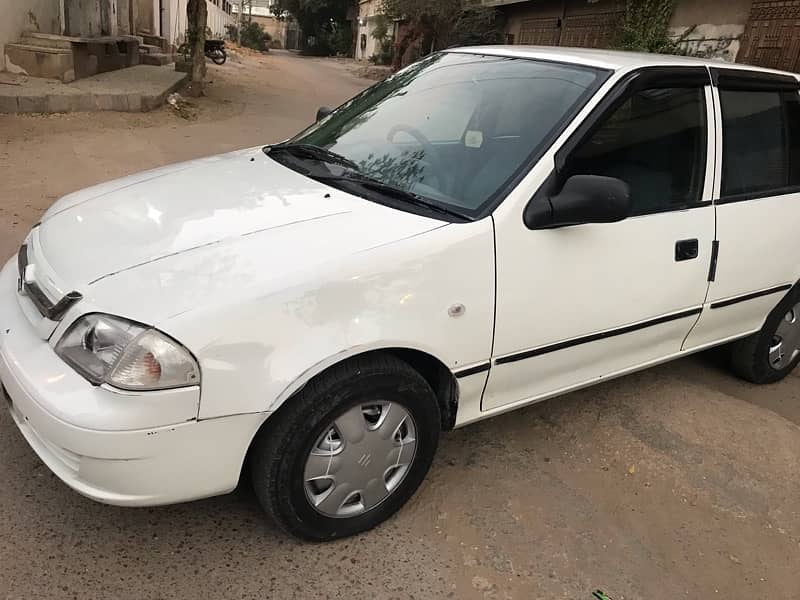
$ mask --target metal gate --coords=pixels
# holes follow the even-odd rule
[[[527,45],[542,45],[551,46],[558,45],[559,37],[559,18],[527,18],[522,20],[520,29],[519,38],[517,43]]]
[[[741,49],[737,60],[739,62],[790,71],[800,70],[800,0],[753,0],[750,17],[741,40]]]
[[[540,17],[532,16],[522,19],[518,36],[515,42],[519,44],[603,48],[611,46],[620,26],[624,22],[625,0],[593,0],[587,4],[587,0],[562,0],[560,17]],[[551,4],[549,11],[552,15],[554,6]]]
[[[606,48],[611,45],[617,33],[618,28],[624,19],[625,11],[614,10],[607,12],[600,12],[576,15],[566,14],[560,41],[561,46],[592,48]]]

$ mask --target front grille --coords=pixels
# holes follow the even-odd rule
[[[29,264],[28,248],[27,244],[23,244],[20,249],[18,255],[18,270],[19,274],[18,285],[18,289],[21,293],[24,291],[42,316],[52,321],[60,321],[63,316],[72,305],[82,299],[82,294],[76,291],[69,292],[54,304],[50,300],[41,288],[35,281],[31,282],[26,282],[26,274]]]

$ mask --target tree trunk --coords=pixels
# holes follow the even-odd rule
[[[207,22],[207,11],[206,0],[187,0],[187,12],[188,42],[192,49],[192,60],[191,81],[188,91],[189,96],[198,97],[203,95],[203,85],[206,72],[205,49],[205,41]]]

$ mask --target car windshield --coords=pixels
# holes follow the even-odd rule
[[[452,52],[444,52],[425,58],[362,93],[282,146],[288,152],[275,152],[274,157],[291,167],[335,185],[343,182],[357,185],[348,174],[379,182],[386,187],[468,217],[476,217],[503,192],[508,182],[537,158],[607,77],[608,71],[575,65],[525,59]],[[402,195],[396,193],[393,202],[403,202]]]

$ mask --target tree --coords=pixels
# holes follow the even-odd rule
[[[402,39],[397,40],[398,48],[396,60],[407,63],[435,51],[454,46],[499,43],[502,38],[501,15],[496,9],[461,0],[383,0],[383,12],[391,18],[405,21],[407,25],[406,32]]]
[[[313,37],[314,41],[309,48],[303,39],[303,49],[316,54],[330,54],[334,49],[337,37],[341,37],[343,29],[350,27],[345,23],[349,8],[353,6],[353,0],[278,0],[270,7],[273,13],[279,16],[288,13],[292,15],[298,23],[306,38]]]
[[[615,46],[622,50],[671,54],[683,54],[680,45],[695,28],[691,28],[680,37],[674,38],[671,33],[670,24],[675,8],[676,0],[627,0],[625,18],[618,33]]]
[[[207,22],[207,13],[206,0],[187,0],[187,42],[192,49],[192,59],[191,80],[188,90],[190,96],[198,97],[203,95],[203,88],[206,71],[205,52],[205,41]]]

